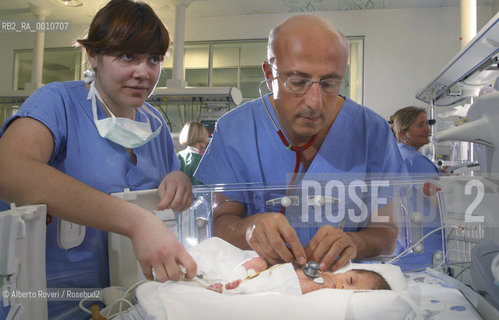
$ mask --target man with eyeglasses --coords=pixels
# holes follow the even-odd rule
[[[268,60],[263,63],[264,81],[272,93],[238,107],[219,119],[213,138],[195,174],[204,184],[218,184],[251,183],[247,192],[217,193],[214,198],[214,234],[243,249],[253,249],[271,264],[294,261],[302,265],[309,261],[319,262],[321,269],[337,270],[350,260],[393,253],[396,244],[397,228],[390,216],[395,206],[392,202],[378,210],[380,216],[387,216],[389,222],[366,221],[361,225],[349,229],[324,220],[310,227],[299,227],[300,223],[291,223],[291,198],[287,197],[298,177],[312,173],[325,174],[352,172],[403,172],[404,167],[396,142],[386,121],[372,111],[339,94],[340,88],[347,66],[349,48],[345,37],[328,22],[313,15],[299,15],[290,18],[272,30],[269,35]],[[269,190],[258,186],[285,186],[286,193]]]

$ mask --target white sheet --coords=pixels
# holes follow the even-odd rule
[[[187,282],[170,282],[164,283],[150,282],[139,286],[136,290],[139,311],[145,319],[177,319],[182,320],[197,319],[312,319],[316,320],[323,319],[412,319],[421,318],[420,311],[404,291],[388,290],[359,291],[330,289],[321,290],[300,296],[274,293],[242,294],[238,295],[217,293]],[[254,252],[243,251],[217,238],[211,238],[194,247],[189,250],[198,264],[198,271],[210,278],[233,280],[242,275],[243,270],[235,267],[250,257],[256,256]],[[392,286],[394,282],[390,275],[397,270],[390,267],[383,275]]]
[[[161,284],[156,282],[150,282],[140,286],[136,291],[139,312],[144,319],[194,320],[249,319],[253,320],[258,319],[312,319],[316,320],[327,319],[417,319],[417,312],[405,296],[393,291],[381,290],[367,292],[355,292],[348,290],[325,289],[300,296],[285,295],[272,293],[264,294],[225,295],[194,286],[178,283]]]

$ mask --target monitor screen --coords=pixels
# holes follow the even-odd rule
[[[199,122],[205,126],[209,133],[211,138],[215,128],[216,120],[202,120]]]

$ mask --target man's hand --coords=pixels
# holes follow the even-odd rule
[[[171,209],[175,211],[183,211],[190,207],[193,200],[192,185],[188,176],[184,173],[180,171],[172,171],[164,178],[158,188],[158,192],[161,198],[160,202],[157,206],[157,210]]]
[[[292,262],[296,261],[303,266],[306,263],[305,252],[294,229],[289,223],[284,215],[280,213],[270,212],[272,213],[263,213],[254,215],[248,218],[249,220],[248,228],[246,231],[246,240],[249,246],[268,262],[270,266],[282,262]]]
[[[332,271],[338,270],[340,268],[356,257],[357,253],[357,248],[351,236],[342,230],[328,225],[323,225],[317,232],[307,245],[305,249],[306,254],[309,261],[315,261],[319,263],[322,271],[328,268]]]

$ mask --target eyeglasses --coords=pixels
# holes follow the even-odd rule
[[[341,83],[341,79],[325,79],[318,81],[314,81],[308,78],[292,75],[284,79],[277,73],[277,68],[274,64],[270,63],[269,64],[270,67],[276,70],[277,76],[271,80],[277,79],[281,81],[287,91],[293,93],[298,94],[302,94],[308,91],[314,83],[318,83],[321,89],[322,93],[329,95],[339,95],[339,83]]]
[[[339,87],[338,85],[341,81],[338,79],[325,79],[318,81],[314,81],[310,79],[296,76],[290,76],[284,79],[279,75],[272,80],[279,79],[283,84],[286,90],[291,93],[300,94],[307,92],[314,83],[318,83],[321,89],[322,93],[329,95],[339,95]]]

